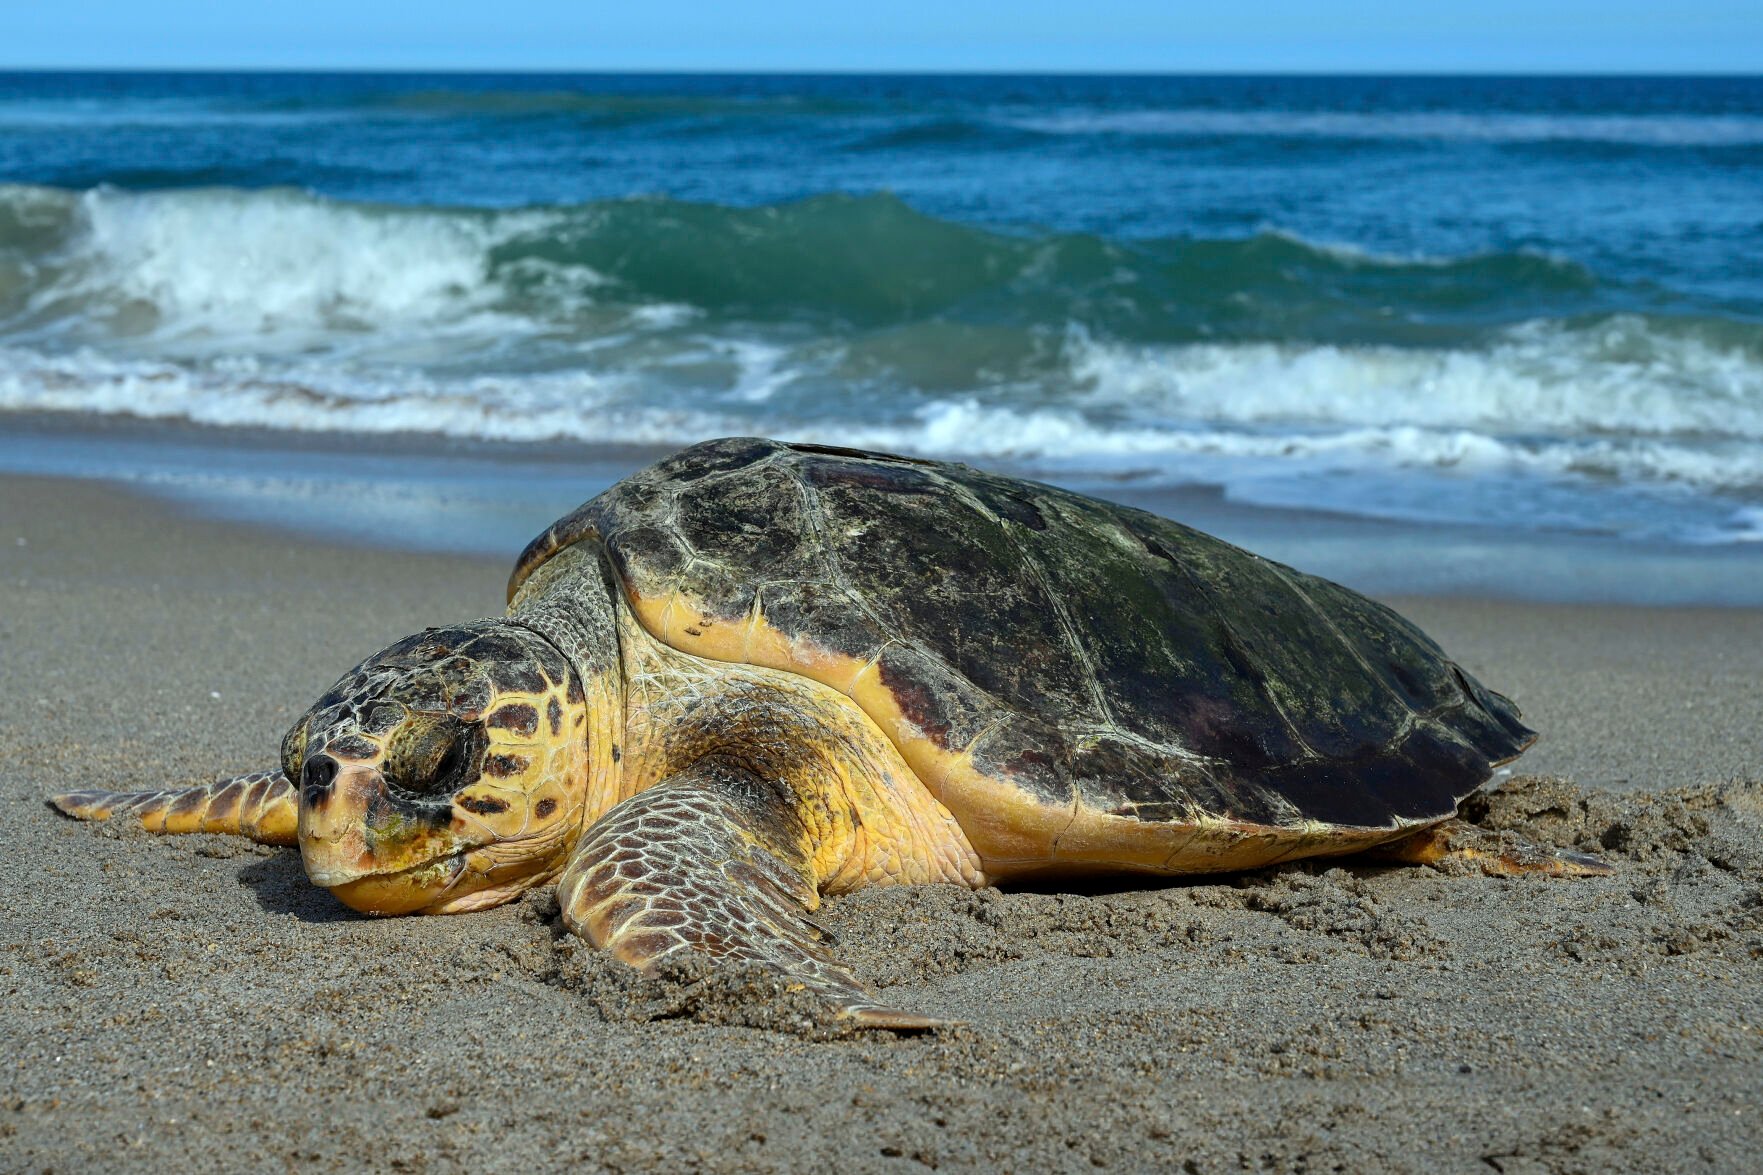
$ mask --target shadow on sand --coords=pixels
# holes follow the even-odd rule
[[[248,888],[261,908],[271,913],[291,914],[303,922],[324,923],[360,920],[367,917],[348,908],[323,889],[312,884],[305,873],[297,850],[285,849],[272,856],[246,865],[238,874],[239,883]]]

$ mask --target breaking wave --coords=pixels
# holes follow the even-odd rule
[[[1572,260],[1530,250],[1457,257],[1387,257],[1269,230],[1242,239],[1121,241],[1076,234],[1005,234],[934,219],[889,196],[826,196],[784,205],[734,208],[650,198],[521,210],[414,208],[329,201],[297,190],[78,191],[0,186],[0,409],[110,413],[306,431],[415,431],[485,439],[677,444],[716,434],[759,433],[1006,463],[1064,476],[1216,484],[1248,499],[1369,513],[1450,511],[1451,479],[1579,487],[1539,524],[1753,542],[1763,495],[1763,327],[1745,320],[1635,309],[1633,297]],[[1633,520],[1638,494],[1651,504],[1699,501],[1692,523]],[[1379,492],[1380,478],[1423,474],[1437,492]]]
[[[418,329],[444,333],[486,325],[529,332],[601,328],[607,306],[677,305],[719,315],[874,330],[941,317],[1024,328],[1076,323],[1130,340],[1181,341],[1215,337],[1387,336],[1394,342],[1525,313],[1540,303],[1598,310],[1604,293],[1596,277],[1574,261],[1530,250],[1449,258],[1384,257],[1269,230],[1245,238],[1115,241],[1083,234],[1011,235],[935,219],[890,196],[824,196],[782,205],[739,208],[652,198],[522,210],[419,208],[331,201],[293,189],[69,190],[0,184],[0,328],[7,336],[150,337],[161,347],[207,340],[260,347],[307,346],[316,334]]]

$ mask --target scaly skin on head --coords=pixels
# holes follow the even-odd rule
[[[582,828],[589,787],[588,708],[576,671],[552,644],[533,629],[504,620],[485,620],[423,632],[385,649],[343,678],[289,731],[283,745],[283,772],[299,782],[298,838],[307,875],[353,908],[372,914],[449,913],[496,905],[559,873]]]

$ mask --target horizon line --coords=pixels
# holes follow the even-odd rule
[[[1421,68],[1335,69],[1326,68],[1252,69],[1206,68],[1157,70],[1100,68],[1092,69],[1018,67],[955,69],[908,67],[871,68],[849,67],[602,66],[394,65],[104,65],[94,64],[22,65],[0,64],[0,74],[326,74],[593,75],[731,77],[754,76],[803,77],[1102,77],[1133,78],[1226,77],[1258,78],[1309,77],[1369,78],[1614,78],[1763,80],[1763,71],[1595,68],[1526,68],[1439,70]]]

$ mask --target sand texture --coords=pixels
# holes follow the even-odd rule
[[[797,1170],[1550,1171],[1755,1169],[1763,1138],[1763,614],[1744,612],[1603,609],[1437,600],[1399,602],[1486,682],[1515,696],[1546,739],[1474,814],[1484,824],[1604,856],[1616,876],[1568,883],[1326,861],[1183,885],[1018,892],[883,888],[830,903],[823,915],[853,966],[897,1004],[966,1020],[965,1028],[924,1036],[798,1034],[805,1010],[763,976],[683,970],[643,979],[566,935],[546,895],[479,915],[375,921],[352,915],[305,881],[296,853],[211,835],[170,838],[62,819],[41,802],[49,792],[83,787],[142,788],[270,765],[281,732],[343,669],[420,626],[498,612],[503,563],[375,552],[204,522],[90,483],[0,479],[0,818],[8,871],[0,929],[0,1170]]]

